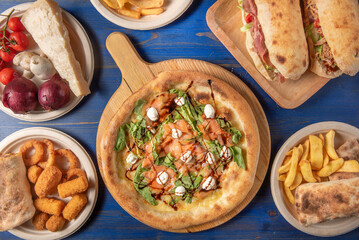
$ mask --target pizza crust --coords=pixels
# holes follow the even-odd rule
[[[259,134],[255,118],[250,107],[244,98],[225,82],[208,75],[195,72],[176,71],[174,72],[164,72],[148,83],[126,100],[111,121],[102,139],[100,147],[104,179],[111,194],[123,209],[140,221],[152,227],[164,230],[182,229],[211,221],[229,212],[245,199],[253,184],[258,161],[260,146]],[[117,136],[118,128],[129,121],[134,105],[138,99],[148,99],[155,93],[166,91],[173,88],[184,90],[193,81],[189,94],[198,101],[212,101],[208,82],[209,78],[212,82],[212,87],[217,109],[224,109],[234,127],[244,133],[240,145],[243,150],[243,155],[246,160],[246,171],[238,167],[236,163],[232,162],[222,177],[221,190],[216,190],[213,195],[186,205],[176,211],[164,204],[153,206],[137,193],[132,184],[125,176],[125,170],[122,166],[125,159],[113,150]]]

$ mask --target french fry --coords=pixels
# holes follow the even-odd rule
[[[117,9],[118,13],[119,13],[125,16],[137,19],[140,19],[141,15],[141,13],[136,11],[134,11],[130,9],[123,8],[121,9]]]
[[[287,197],[291,204],[294,204],[295,203],[295,199],[290,189],[284,185],[283,185],[285,193]]]
[[[330,161],[329,162],[327,165],[318,171],[317,170],[317,175],[320,177],[327,177],[331,175],[331,174],[335,172],[343,166],[344,162],[345,161],[341,158],[338,159]]]
[[[120,8],[119,4],[117,0],[104,0],[104,1],[109,7],[114,9],[118,9]]]
[[[280,176],[279,174],[278,180],[284,182],[285,180],[287,175],[285,174],[281,174]]]
[[[328,165],[330,158],[329,160],[329,155],[327,153],[325,149],[323,149],[324,160],[323,161],[323,167],[327,166],[327,163]]]
[[[337,170],[337,172],[359,172],[359,165],[358,161],[354,160],[346,160],[348,161],[344,161],[344,163],[342,167]]]
[[[291,156],[293,152],[293,149],[292,149],[286,153],[286,156]]]
[[[312,168],[318,170],[322,168],[323,164],[323,143],[321,139],[313,135],[310,135],[309,137],[310,151],[310,160]]]
[[[129,0],[130,3],[135,6],[142,9],[157,8],[159,8],[163,6],[164,2],[164,0],[145,0],[147,1],[141,0]]]
[[[290,190],[294,190],[296,188],[301,184],[303,179],[302,176],[301,172],[299,171],[298,170],[293,183],[289,188]]]
[[[120,8],[124,8],[125,4],[130,1],[128,0],[117,0],[119,7]]]
[[[301,160],[306,160],[308,159],[309,151],[309,139],[308,139],[304,142],[303,147],[303,153],[301,157]]]
[[[313,171],[313,176],[317,181],[318,182],[322,182],[321,177],[318,176],[317,171]]]
[[[293,150],[293,154],[291,158],[290,170],[289,171],[286,179],[284,183],[285,186],[289,188],[292,185],[294,181],[297,170],[298,162],[300,156],[299,155],[299,150],[296,146]]]
[[[339,158],[335,150],[334,145],[335,132],[334,130],[330,130],[325,136],[325,145],[324,143],[325,149],[331,159],[337,159]]]
[[[289,156],[287,156],[284,161],[283,165],[277,170],[279,174],[282,174],[288,172],[290,168],[291,164],[291,157]]]
[[[142,15],[158,15],[164,12],[164,8],[153,8],[149,9],[143,8],[144,9],[140,9],[141,16]]]
[[[320,132],[319,137],[322,141],[323,143],[324,145],[324,138],[322,134]]]
[[[300,164],[299,164],[302,175],[305,181],[312,183],[316,182],[318,181],[314,178],[310,163],[308,160],[301,160]]]

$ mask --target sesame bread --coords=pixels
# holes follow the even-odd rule
[[[31,35],[42,51],[51,61],[55,68],[62,78],[68,81],[70,88],[76,96],[84,96],[90,93],[89,87],[83,76],[80,64],[76,59],[70,44],[69,32],[63,22],[62,15],[62,10],[56,2],[52,0],[37,0],[24,14],[21,20],[26,29]]]

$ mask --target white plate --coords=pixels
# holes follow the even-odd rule
[[[90,39],[81,24],[69,13],[63,10],[63,15],[64,23],[68,29],[71,43],[76,59],[80,62],[85,80],[90,84],[92,80],[94,71],[94,54]],[[60,109],[52,111],[44,111],[39,104],[36,110],[26,114],[15,114],[8,108],[4,107],[0,99],[0,109],[7,114],[15,118],[26,121],[33,122],[40,122],[52,120],[62,116],[72,110],[77,105],[78,105],[84,97],[76,97],[71,91],[70,102],[66,106]],[[32,5],[31,1],[30,3],[19,4],[1,13],[5,15],[9,14],[12,9],[18,10],[11,15],[20,17]],[[28,50],[39,53],[39,48],[33,41],[31,37],[29,37],[30,44]],[[5,17],[0,16],[0,26],[5,25]],[[33,79],[37,86],[40,86],[44,81]],[[4,87],[0,82],[0,98],[1,100]]]
[[[81,168],[86,172],[89,183],[89,187],[87,191],[88,202],[86,206],[77,218],[65,224],[64,229],[58,232],[51,232],[47,230],[40,231],[33,228],[32,219],[13,230],[9,230],[9,232],[18,237],[25,239],[41,240],[60,239],[67,237],[77,231],[89,218],[96,204],[98,193],[98,180],[95,167],[91,158],[83,147],[74,139],[68,135],[60,131],[54,129],[41,127],[35,127],[33,128],[29,128],[23,129],[12,134],[7,137],[0,142],[0,154],[3,154],[13,152],[18,152],[22,144],[31,139],[38,139],[40,140],[44,138],[50,139],[54,143],[55,149],[62,148],[71,149],[79,159],[81,164]],[[69,201],[71,197],[65,199],[65,201]]]
[[[143,16],[139,19],[135,19],[118,14],[115,10],[106,5],[103,0],[91,0],[91,2],[100,14],[108,20],[117,25],[125,28],[137,30],[147,30],[159,28],[164,26],[172,22],[181,16],[189,7],[194,0],[165,0],[164,6],[165,10],[162,14],[156,15]]]
[[[274,201],[278,209],[284,218],[294,227],[301,231],[311,235],[324,237],[335,236],[347,233],[359,227],[359,217],[354,217],[337,219],[330,221],[316,224],[306,227],[302,225],[297,221],[294,206],[287,199],[280,182],[278,180],[278,174],[277,169],[282,165],[286,152],[306,140],[310,134],[326,133],[332,129],[336,131],[335,140],[335,148],[337,148],[346,141],[355,138],[359,139],[359,129],[347,124],[339,122],[321,122],[310,125],[298,131],[287,140],[280,149],[275,158],[271,172],[271,190]]]

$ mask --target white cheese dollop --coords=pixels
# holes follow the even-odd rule
[[[205,157],[206,162],[211,165],[215,163],[215,159],[214,155],[210,152],[208,152]]]
[[[147,117],[152,121],[157,121],[159,117],[159,115],[157,111],[154,107],[152,107],[148,109],[147,112]]]
[[[202,185],[202,189],[206,190],[207,191],[213,189],[215,186],[216,181],[215,180],[213,177],[209,176],[204,182]]]
[[[214,118],[215,116],[215,110],[212,105],[208,104],[206,106],[205,104],[204,113],[207,119],[208,118]]]
[[[126,161],[128,164],[132,164],[136,163],[136,162],[138,159],[138,157],[134,154],[132,152],[127,156]]]
[[[169,176],[167,172],[163,171],[162,171],[159,173],[158,174],[156,179],[157,183],[158,183],[162,185],[165,185],[167,182],[169,178]]]
[[[232,156],[231,150],[227,147],[225,146],[223,146],[220,153],[220,157],[225,159],[227,160],[231,158]]]
[[[182,132],[178,129],[174,128],[173,130],[172,128],[172,137],[176,139],[180,138],[182,136]]]
[[[183,186],[180,186],[176,187],[175,191],[175,195],[178,196],[183,196],[184,195],[186,191],[184,187]]]
[[[193,156],[192,158],[192,152],[190,151],[186,151],[180,158],[180,160],[186,163],[188,163],[192,160]]]
[[[179,106],[183,106],[185,104],[185,100],[184,97],[176,97],[174,101],[175,101],[175,103]]]

